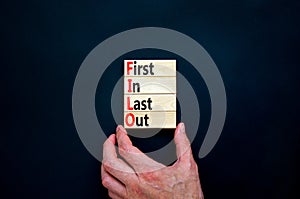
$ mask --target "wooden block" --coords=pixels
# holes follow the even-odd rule
[[[156,76],[154,77],[163,76],[176,76],[176,60],[124,60],[124,76]]]
[[[124,127],[128,129],[139,128],[176,128],[176,113],[175,111],[171,112],[153,112],[149,111],[151,112],[124,112]]]
[[[127,94],[133,94],[131,95],[138,94],[150,94],[154,93],[159,94],[175,94],[176,92],[176,77],[124,77],[124,93]]]
[[[124,60],[124,128],[176,128],[176,60]]]
[[[167,94],[161,95],[153,94],[151,95],[124,95],[124,111],[176,111],[176,94]]]

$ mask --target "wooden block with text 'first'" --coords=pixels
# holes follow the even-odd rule
[[[124,60],[124,127],[129,129],[130,128],[176,128],[176,60]]]

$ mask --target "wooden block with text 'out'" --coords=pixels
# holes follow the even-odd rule
[[[162,112],[152,111],[154,112],[148,111],[150,112],[124,112],[124,127],[127,128],[176,128],[176,113],[175,111],[169,112]]]
[[[176,128],[176,60],[124,60],[124,124],[125,128]]]

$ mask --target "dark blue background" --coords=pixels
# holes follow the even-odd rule
[[[106,198],[107,192],[101,185],[99,163],[86,151],[77,134],[73,123],[71,106],[72,88],[78,70],[86,55],[98,44],[110,36],[125,30],[138,27],[153,26],[170,28],[189,35],[205,47],[218,66],[224,81],[228,98],[228,113],[226,123],[220,139],[213,151],[206,158],[199,160],[197,155],[203,135],[201,133],[193,143],[194,155],[199,166],[203,190],[206,198],[295,198],[296,187],[299,176],[299,115],[299,54],[299,14],[300,1],[268,0],[225,1],[220,0],[206,1],[160,1],[156,0],[148,1],[60,1],[56,0],[40,1],[13,1],[1,2],[1,103],[0,166],[0,198],[7,198]],[[109,124],[106,128],[113,132],[116,124]]]

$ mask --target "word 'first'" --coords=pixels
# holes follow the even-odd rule
[[[151,62],[149,65],[137,65],[137,63],[135,60],[134,62],[130,61],[131,62],[127,62],[127,73],[128,77],[130,75],[154,75],[154,74],[153,70],[154,66]],[[131,74],[131,71],[133,71],[133,74]]]

